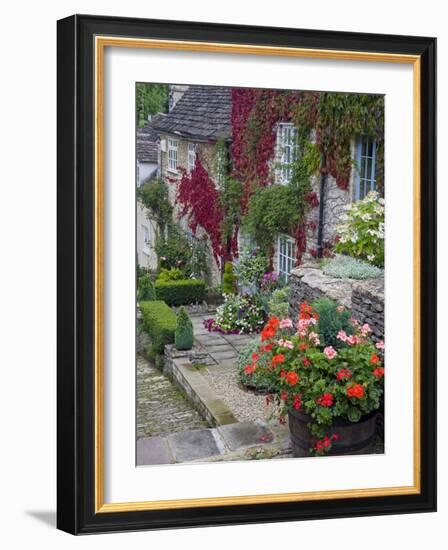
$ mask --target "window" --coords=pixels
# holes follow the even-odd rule
[[[178,153],[178,140],[170,138],[168,140],[168,169],[169,171],[177,173]]]
[[[277,127],[276,161],[276,174],[275,178],[276,182],[284,185],[290,182],[292,176],[293,164],[297,157],[296,128],[290,123],[280,123]]]
[[[143,243],[142,248],[144,253],[149,253],[150,235],[149,228],[145,225],[142,224],[141,229],[142,227],[142,239]]]
[[[290,273],[296,261],[296,245],[294,239],[288,236],[280,235],[278,241],[277,255],[278,257],[278,270],[279,274],[284,276],[287,281]]]
[[[358,169],[356,178],[355,199],[360,200],[364,198],[370,191],[376,189],[376,141],[367,136],[362,136],[357,143],[357,165]]]
[[[196,145],[193,143],[188,143],[188,158],[187,156],[188,164],[187,162],[188,172],[190,173],[194,170],[196,159]]]

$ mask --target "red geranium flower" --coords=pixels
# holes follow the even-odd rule
[[[301,351],[305,351],[308,347],[307,343],[303,342],[302,341],[299,345],[299,350]]]
[[[384,368],[382,367],[376,367],[373,371],[374,376],[378,378],[382,378],[380,377],[384,376]]]
[[[254,364],[250,365],[250,364],[245,367],[244,372],[247,374],[252,374],[255,370],[255,366]]]
[[[311,365],[311,361],[306,357],[302,357],[302,359],[301,360],[304,366],[309,366]]]
[[[340,381],[346,379],[348,379],[347,380],[351,378],[351,373],[349,369],[345,368],[341,368],[336,374],[336,377],[338,381]]]
[[[351,384],[347,389],[347,396],[353,398],[362,399],[360,398],[364,397],[365,393],[363,386],[359,384]]]
[[[272,363],[275,365],[279,364],[284,362],[285,358],[286,357],[282,354],[279,354],[272,357]]]
[[[281,378],[282,377],[286,377],[287,375],[287,373],[283,368],[280,373]]]
[[[301,395],[299,394],[297,395],[295,395],[293,399],[293,408],[296,409],[300,409],[302,405],[301,399]]]
[[[290,371],[292,372],[288,372],[286,376],[286,382],[291,385],[296,385],[299,379],[299,378],[296,372]]]
[[[380,362],[380,358],[376,354],[372,354],[371,359],[370,357],[370,362],[371,364],[375,364],[379,362]]]
[[[272,342],[266,345],[261,347],[261,350],[265,352],[267,352],[271,351],[272,347],[273,347],[273,343]]]
[[[332,393],[328,392],[327,392],[323,394],[323,395],[316,399],[316,403],[321,406],[325,406],[327,407],[332,406],[334,401],[334,397]]]
[[[280,399],[284,401],[286,401],[288,396],[287,392],[283,390],[280,394]]]

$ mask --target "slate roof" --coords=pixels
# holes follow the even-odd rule
[[[158,134],[153,127],[152,122],[149,122],[137,130],[136,149],[137,160],[142,162],[158,163]]]
[[[231,88],[227,87],[205,86],[193,85],[188,88],[172,110],[166,115],[159,115],[153,119],[153,126],[157,131],[203,141],[216,141],[221,138],[231,137]]]

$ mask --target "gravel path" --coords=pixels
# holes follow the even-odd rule
[[[244,391],[238,384],[238,379],[235,365],[234,370],[228,367],[221,369],[217,366],[201,369],[201,373],[220,399],[224,401],[239,421],[254,421],[258,419],[266,421],[271,414],[272,409],[266,405],[266,397],[248,391]]]

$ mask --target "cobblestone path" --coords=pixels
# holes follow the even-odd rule
[[[199,414],[190,404],[179,390],[172,384],[170,380],[144,358],[138,355],[137,360],[137,439],[141,438],[209,427]]]

